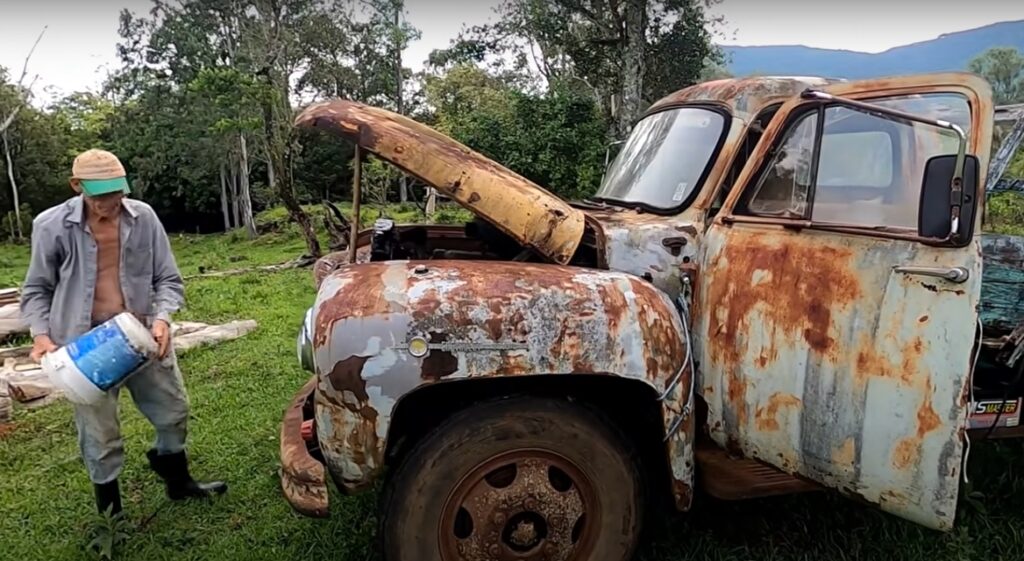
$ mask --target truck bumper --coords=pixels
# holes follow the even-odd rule
[[[301,434],[305,406],[316,387],[316,378],[312,377],[295,396],[286,410],[280,431],[280,455],[281,465],[280,476],[282,488],[285,498],[296,511],[304,515],[314,517],[326,517],[328,513],[328,492],[325,466],[311,455]]]

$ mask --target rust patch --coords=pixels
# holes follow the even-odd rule
[[[757,330],[771,330],[802,338],[811,349],[834,362],[839,358],[835,342],[830,335],[832,310],[855,302],[862,292],[851,259],[853,254],[847,249],[818,246],[799,237],[790,237],[774,242],[766,242],[760,234],[751,234],[728,243],[716,257],[722,272],[718,280],[708,287],[707,306],[710,317],[708,350],[712,360],[723,366],[729,401],[740,423],[744,425],[747,418],[742,363],[747,353],[752,313],[757,312]],[[761,362],[767,365],[770,354]]]
[[[850,466],[854,463],[856,455],[856,447],[854,439],[851,437],[843,441],[842,445],[837,448],[833,453],[832,458],[833,462],[841,466]]]
[[[897,469],[902,471],[917,463],[920,447],[920,442],[910,438],[904,438],[898,442],[893,452],[892,459],[892,465]]]
[[[432,379],[436,380],[452,374],[458,369],[458,358],[450,351],[433,349],[429,353],[423,360],[421,372],[423,378]],[[438,344],[446,342],[448,338],[447,334],[434,332],[430,334],[430,342],[433,344]]]
[[[371,316],[390,311],[391,306],[384,297],[383,292],[386,284],[380,280],[387,269],[387,265],[382,263],[366,263],[355,266],[343,266],[335,274],[348,280],[347,284],[320,305],[316,317],[314,347],[322,347],[327,341],[334,323],[340,319]]]
[[[690,485],[688,485],[682,481],[673,478],[672,485],[673,496],[677,507],[687,508],[691,504],[693,491]]]
[[[362,379],[361,374],[363,366],[369,357],[355,356],[351,356],[337,363],[328,376],[328,378],[333,388],[338,392],[351,391],[358,401],[363,402],[369,399],[366,389],[365,380]]]
[[[798,408],[802,405],[802,401],[791,394],[778,392],[771,395],[766,406],[757,408],[755,412],[755,420],[758,430],[763,431],[777,431],[781,428],[777,418],[780,409],[787,408]]]
[[[932,393],[932,389],[930,381],[928,381],[924,399],[917,412],[917,419],[918,423],[917,436],[920,440],[928,433],[935,430],[941,426],[941,420],[931,404]]]
[[[920,337],[916,337],[904,351],[900,364],[896,366],[882,354],[877,351],[872,341],[866,338],[862,339],[857,355],[854,379],[857,383],[862,385],[872,376],[895,379],[906,385],[913,385],[919,362],[925,351],[925,343]]]

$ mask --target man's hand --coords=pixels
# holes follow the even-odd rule
[[[159,358],[162,359],[166,356],[169,349],[170,337],[170,328],[168,324],[165,320],[158,319],[153,322],[151,332],[159,347]]]
[[[39,363],[44,355],[57,350],[58,346],[54,343],[48,335],[39,335],[34,338],[32,349],[30,353],[30,357],[34,362]]]

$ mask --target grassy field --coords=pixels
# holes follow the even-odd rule
[[[181,361],[193,407],[190,450],[196,475],[224,477],[231,485],[228,495],[213,502],[171,503],[164,498],[159,481],[145,466],[144,454],[153,432],[123,393],[122,424],[128,459],[122,482],[129,519],[128,540],[117,550],[117,559],[364,561],[378,557],[374,549],[374,495],[347,497],[332,493],[332,518],[316,521],[294,514],[280,496],[278,476],[278,424],[285,405],[307,376],[295,366],[293,341],[302,313],[315,297],[308,269],[281,272],[188,281],[187,306],[178,319],[209,321],[255,318],[261,327],[243,339],[183,354]],[[891,559],[895,560],[1024,559],[1024,451],[1019,444],[974,444],[971,455],[971,482],[961,503],[957,530],[948,534],[938,534],[826,493],[727,504],[700,497],[692,514],[654,514],[638,556],[644,560],[814,560]],[[0,559],[19,561],[89,559],[89,531],[94,522],[91,487],[78,456],[70,406],[62,403],[38,411],[17,410],[15,424],[0,433]],[[288,231],[245,242],[237,236],[174,236],[173,244],[184,274],[196,273],[200,266],[219,269],[281,262],[301,254],[302,243]],[[0,287],[20,283],[29,254],[25,246],[0,246]]]

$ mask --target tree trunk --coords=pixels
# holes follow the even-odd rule
[[[230,165],[229,181],[233,221],[233,229],[241,226],[239,201],[238,188],[238,183],[237,162],[232,158]]]
[[[19,191],[16,183],[9,144],[8,130],[4,130],[0,136],[2,138],[8,176],[12,191],[12,199],[14,210],[14,216],[16,224],[14,229],[12,229],[12,234],[16,234],[18,240],[23,239],[23,235],[20,214],[20,210]]]
[[[270,164],[269,151],[268,152],[267,172],[268,180],[268,185],[272,191],[276,189],[276,181],[275,177],[274,166]]]
[[[436,190],[432,187],[427,187],[427,197],[425,205],[425,213],[428,219],[431,219],[435,213],[436,207]]]
[[[299,225],[306,242],[308,255],[315,258],[321,256],[321,248],[310,218],[298,203],[294,193],[291,169],[292,154],[290,133],[292,129],[290,121],[281,123],[275,115],[275,108],[272,100],[268,99],[263,101],[264,129],[267,143],[268,167],[272,169],[273,181],[276,185],[276,191],[289,213],[291,219]],[[271,85],[275,84],[268,71],[266,76]],[[286,96],[282,103],[287,104]]]
[[[224,231],[226,232],[231,229],[231,225],[227,189],[227,181],[225,163],[222,162],[220,168],[221,203],[224,225]]]
[[[646,44],[646,29],[647,25],[646,0],[627,0],[624,7],[625,31],[625,48],[622,70],[621,106],[618,111],[617,125],[619,137],[624,138],[635,121],[640,115],[642,108],[642,98],[644,75],[644,52]]]
[[[403,114],[403,87],[402,64],[402,55],[400,29],[400,20],[401,10],[404,2],[395,2],[393,38],[393,50],[396,91],[395,90],[396,110],[399,115]],[[408,192],[407,179],[404,173],[399,175],[399,194],[400,202],[406,203],[408,199]]]
[[[248,155],[246,138],[244,134],[239,133],[240,157],[239,164],[240,168],[240,172],[239,176],[240,184],[241,213],[242,223],[245,227],[249,238],[251,239],[255,238],[257,234],[255,228],[252,211],[250,192]]]

